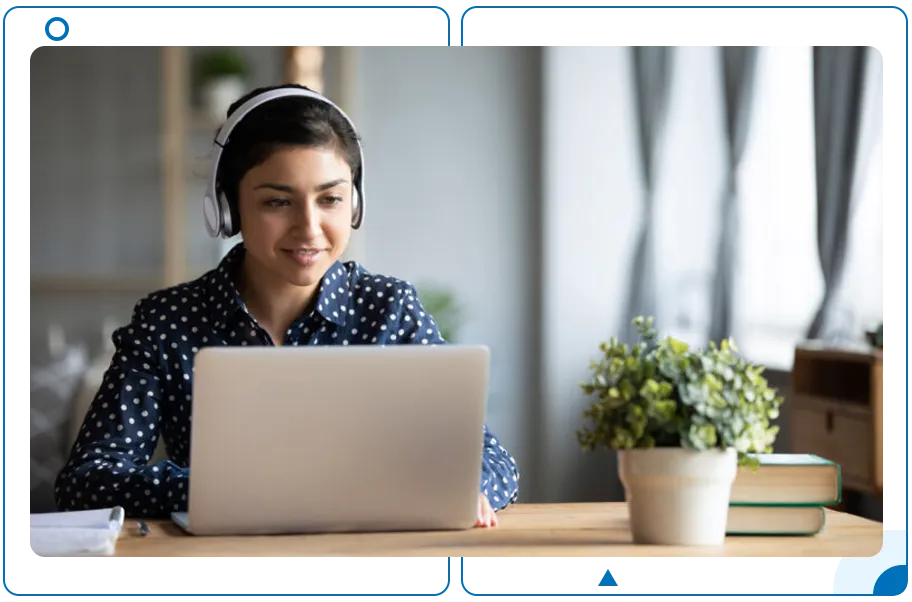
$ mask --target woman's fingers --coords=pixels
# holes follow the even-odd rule
[[[479,495],[476,527],[490,527],[497,526],[497,517],[486,496],[482,492]]]

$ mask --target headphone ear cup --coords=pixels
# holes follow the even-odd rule
[[[216,237],[220,236],[222,227],[222,217],[220,204],[216,196],[207,193],[204,198],[203,211],[205,223],[207,231],[211,237]]]
[[[360,195],[357,187],[354,186],[352,196],[352,224],[354,225],[359,223],[359,215],[361,208]]]
[[[221,229],[221,233],[224,238],[229,238],[237,234],[239,230],[240,220],[235,208],[227,199],[223,193],[219,193],[219,203],[221,210],[222,224]]]

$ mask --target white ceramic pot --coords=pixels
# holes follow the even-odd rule
[[[201,87],[201,96],[205,112],[213,124],[221,124],[226,118],[227,111],[231,104],[247,92],[244,80],[239,77],[222,77],[206,81]]]
[[[682,448],[618,450],[619,474],[625,491],[634,543],[670,545],[720,545],[724,543],[731,489],[737,470],[737,452],[733,449],[724,450],[694,451]]]

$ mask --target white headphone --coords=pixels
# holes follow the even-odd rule
[[[343,116],[356,133],[356,129],[350,118],[335,104],[320,94],[300,88],[282,88],[267,91],[250,99],[236,109],[219,130],[213,145],[213,156],[211,173],[204,199],[204,215],[207,231],[211,237],[229,238],[238,233],[239,225],[232,217],[232,212],[225,194],[217,188],[217,180],[219,164],[222,152],[232,131],[245,115],[258,106],[271,100],[289,96],[298,96],[316,99],[330,106]],[[353,188],[352,226],[355,230],[361,226],[364,210],[364,194],[363,185],[364,163],[363,150],[359,139],[358,143],[361,166],[358,174],[354,176]]]

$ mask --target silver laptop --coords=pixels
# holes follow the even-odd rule
[[[479,345],[402,346],[238,347],[204,348],[196,355],[193,394],[188,512],[172,514],[172,519],[185,530],[196,535],[304,533],[465,529],[475,524],[481,470],[484,418],[489,377],[489,348]]]

